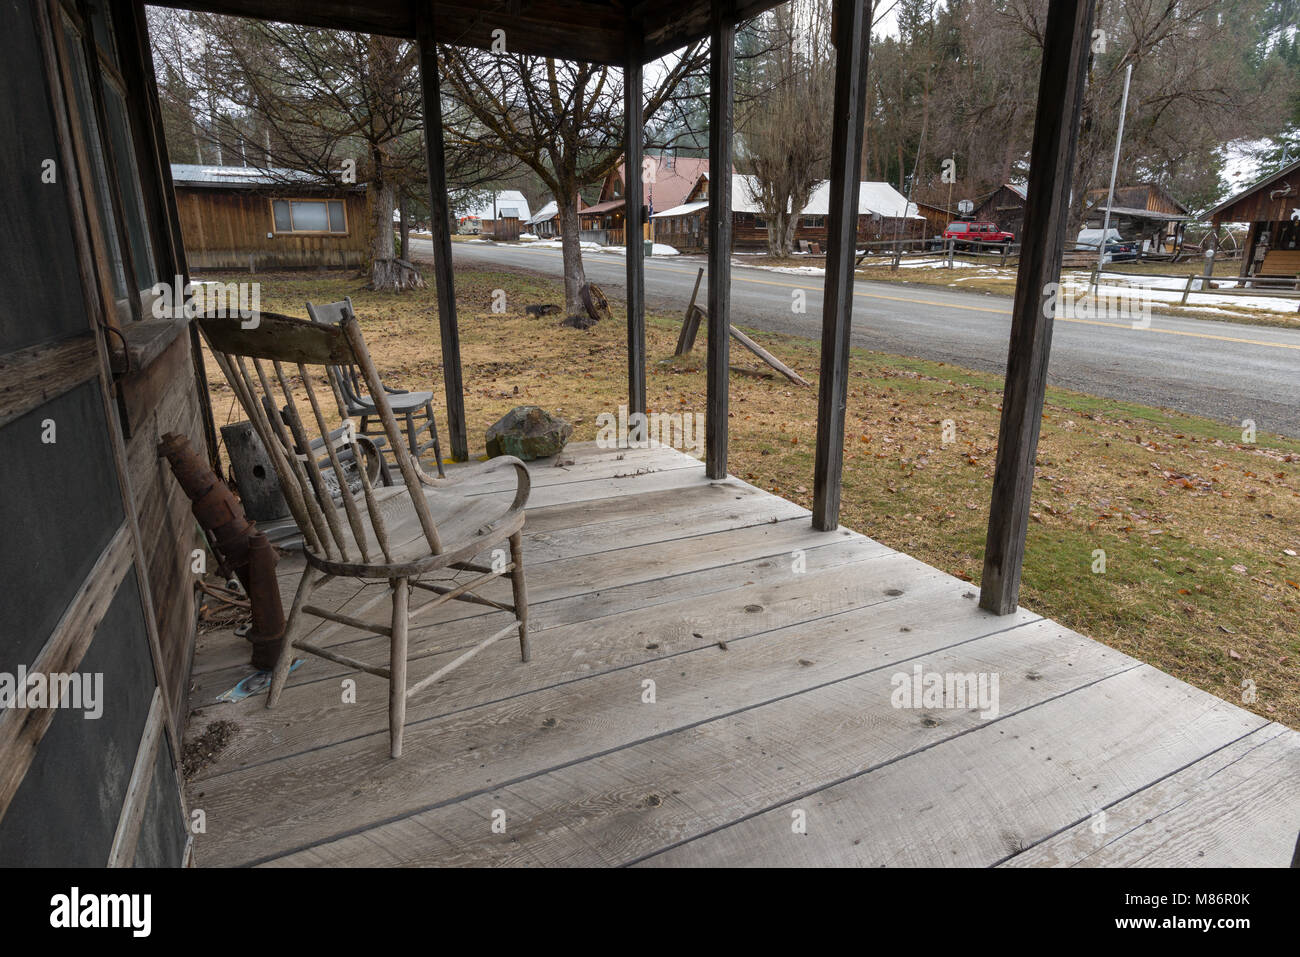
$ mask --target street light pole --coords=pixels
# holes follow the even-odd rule
[[[1133,66],[1130,61],[1127,66],[1116,141],[1113,159],[1109,191],[1104,218],[1102,234],[1099,244],[1098,265],[1098,273],[1104,265],[1105,250],[1108,234],[1111,209],[1114,198],[1115,186],[1123,136],[1127,103]]]

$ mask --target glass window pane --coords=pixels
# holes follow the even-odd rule
[[[329,227],[332,232],[346,232],[346,225],[343,201],[330,201],[328,205],[329,207]]]
[[[293,230],[298,231],[328,231],[328,216],[325,203],[317,201],[295,201],[291,204],[292,210]]]
[[[91,28],[97,44],[106,55],[114,67],[119,67],[116,47],[105,0],[90,0],[88,5]]]
[[[123,300],[128,295],[122,251],[118,239],[117,226],[113,213],[104,158],[91,96],[81,36],[73,25],[64,20],[64,40],[71,62],[75,104],[82,137],[86,144],[89,155],[93,184],[88,184],[95,195],[111,272],[114,295]]]
[[[292,226],[290,217],[289,204],[287,200],[273,200],[274,228],[276,232],[288,232],[292,230]]]
[[[148,227],[134,146],[129,131],[128,120],[124,100],[112,82],[106,78],[103,86],[112,153],[116,164],[118,182],[122,195],[123,213],[132,254],[137,289],[143,290],[152,287],[158,279]]]

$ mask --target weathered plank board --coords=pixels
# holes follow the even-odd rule
[[[782,803],[761,814],[649,858],[645,863],[656,866],[836,865],[841,866],[988,866],[1000,863],[1116,801],[1260,727],[1264,720],[1142,664],[1116,675],[979,728],[904,759],[852,777],[838,785]],[[807,813],[807,833],[791,833],[792,812],[799,808]]]
[[[506,667],[489,672],[466,671],[434,688],[426,698],[412,702],[412,713],[435,717],[488,701],[563,684],[643,663],[733,641],[888,601],[886,582],[904,583],[916,572],[914,560],[894,553],[838,566],[823,572],[808,572],[794,587],[786,580],[742,586],[725,592],[686,596],[657,606],[651,618],[640,605],[532,633],[536,647],[545,651],[525,668]],[[304,719],[291,724],[257,704],[233,709],[242,730],[217,766],[203,776],[213,776],[245,762],[264,763],[346,738],[383,730],[382,683],[358,679],[357,705],[340,708],[337,681],[351,671],[324,663],[314,670],[325,674],[291,687],[281,701]],[[452,649],[434,635],[437,650],[421,649],[412,653],[412,674],[418,676],[432,671],[474,640],[460,636]],[[931,570],[909,587],[929,595],[939,593],[948,579]],[[364,659],[379,656],[380,638],[349,647],[349,653]],[[474,629],[473,638],[491,634],[501,618]]]
[[[906,655],[917,646],[916,632],[901,630],[923,614],[940,615],[950,627],[927,633],[925,650],[999,631],[1006,624],[976,609],[974,601],[951,597],[952,579],[931,574],[928,585],[898,596],[882,596],[875,605],[727,643],[726,651],[706,639],[687,651],[424,721],[413,707],[403,746],[410,763],[394,768],[372,735],[225,776],[219,798],[210,794],[206,806],[213,853],[246,853],[251,845],[265,858],[309,843],[322,833],[340,834],[493,787],[496,782],[533,775],[792,695],[826,682],[841,680]],[[337,781],[364,781],[365,801],[338,800]],[[641,703],[645,679],[656,682],[656,705]],[[273,795],[280,788],[293,794],[287,801]],[[861,693],[854,693],[855,711],[862,710]],[[913,576],[925,567],[915,562]]]
[[[883,607],[878,615],[850,614],[836,620],[862,640],[846,642],[829,630],[798,638],[797,648],[785,649],[785,661],[794,666],[759,678],[776,696],[753,708],[729,697],[712,719],[550,772],[497,787],[366,832],[362,840],[349,837],[311,849],[299,859],[316,863],[360,856],[368,863],[607,865],[622,864],[763,810],[775,795],[806,793],[843,777],[951,739],[985,723],[974,711],[924,712],[890,707],[891,674],[910,669],[909,655],[920,655],[926,666],[978,671],[994,660],[1008,664],[1005,707],[1025,708],[1133,666],[1133,661],[1043,620],[973,640],[980,631],[1004,626],[963,603],[955,620],[945,615],[944,638],[936,631],[924,647],[898,628],[900,602]],[[757,642],[746,642],[732,667],[742,688],[764,667]],[[417,829],[437,831],[443,842],[427,856],[423,845],[401,840]],[[683,709],[708,688],[697,689],[698,674],[692,672],[684,700],[662,704]],[[496,807],[506,811],[507,835],[494,835],[486,825]],[[802,682],[807,691],[779,696]],[[933,646],[943,640],[951,643],[945,651]],[[771,637],[778,645],[790,632]]]
[[[1105,817],[1095,817],[1058,834],[1007,861],[1003,866],[1172,867],[1288,867],[1295,847],[1295,835],[1300,835],[1300,734],[1275,723],[1268,724],[1182,770],[1105,809]]]

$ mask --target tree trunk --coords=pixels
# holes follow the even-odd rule
[[[792,254],[794,243],[794,239],[798,226],[800,215],[798,211],[791,213],[787,219],[783,233],[781,246],[783,257],[788,257]]]
[[[406,193],[401,191],[398,198],[400,245],[401,258],[410,261],[412,258],[410,244],[410,221],[408,215],[408,200]]]
[[[562,191],[564,197],[559,207],[565,294],[565,323],[586,328],[593,320],[587,314],[582,301],[582,289],[586,282],[581,252],[579,232],[579,220],[577,208],[577,191],[567,189]]]
[[[375,173],[366,194],[371,234],[370,262],[369,267],[371,288],[377,291],[403,291],[416,288],[424,288],[425,284],[417,268],[407,260],[397,258],[395,254],[392,214],[396,204],[396,194],[394,186],[382,179],[382,173]]]

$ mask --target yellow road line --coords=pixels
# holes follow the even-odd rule
[[[1300,350],[1300,344],[1273,342],[1189,331],[1150,327],[1134,327],[1130,324],[1083,319],[1058,317],[1056,321],[1108,327],[1133,332],[1146,332],[1181,336],[1283,349]],[[1010,310],[885,295],[855,290],[854,297],[859,297],[952,309],[985,312],[1010,316]],[[787,281],[767,280],[733,275],[733,281],[823,292],[824,286],[809,286]],[[694,271],[683,270],[665,266],[645,264],[647,269],[684,275],[695,275]],[[539,249],[520,249],[514,251],[540,254],[559,251]]]

